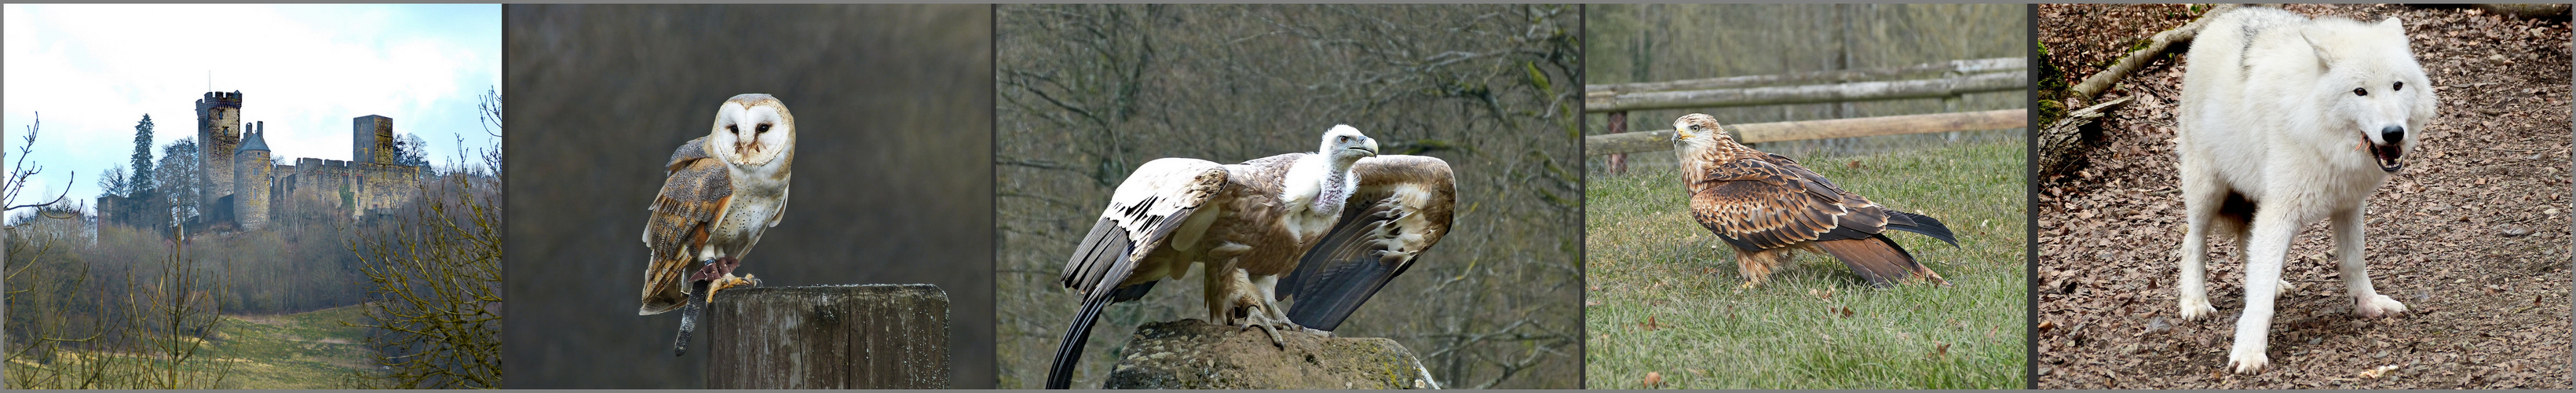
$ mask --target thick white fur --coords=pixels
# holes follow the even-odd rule
[[[2189,52],[2180,116],[2179,169],[2189,222],[2180,253],[2179,308],[2183,319],[2199,319],[2216,313],[2206,294],[2207,237],[2226,233],[2240,239],[2246,256],[2245,311],[2238,320],[2228,367],[2239,373],[2256,373],[2268,366],[2267,339],[2277,296],[2287,285],[2280,277],[2291,240],[2302,225],[2329,218],[2342,273],[2357,316],[2374,317],[2403,313],[2407,307],[2373,289],[2363,259],[2362,216],[2367,198],[2390,176],[2363,144],[2385,145],[2382,128],[2403,125],[2402,158],[2411,161],[2416,143],[2428,136],[2424,126],[2437,114],[2433,87],[2412,54],[2401,20],[2391,18],[2373,24],[2333,18],[2315,20],[2277,9],[2249,7],[2218,16],[2198,35]],[[2254,203],[2249,217],[2220,209],[2231,193]]]

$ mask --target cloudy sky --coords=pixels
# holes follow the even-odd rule
[[[196,135],[194,102],[207,91],[243,92],[242,122],[265,121],[273,157],[290,162],[294,158],[351,159],[351,118],[373,114],[392,118],[397,134],[417,134],[428,143],[430,161],[444,166],[464,148],[478,151],[498,146],[476,117],[476,97],[501,85],[500,5],[44,5],[8,4],[5,9],[4,69],[5,102],[0,103],[9,163],[15,163],[28,126],[42,120],[31,163],[44,171],[12,205],[54,196],[69,180],[71,198],[89,200],[98,195],[97,175],[130,159],[135,125],[147,113],[155,123],[155,147]]]

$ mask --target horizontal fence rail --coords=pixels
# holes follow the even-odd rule
[[[2011,109],[1987,111],[1784,122],[1723,125],[1737,142],[1746,143],[1948,132],[2018,128],[2028,126],[2028,109]],[[1672,130],[1595,135],[1584,138],[1586,156],[1671,150]]]
[[[1961,75],[1937,79],[1858,82],[1833,84],[1618,93],[1586,94],[1585,112],[1607,112],[1662,109],[1703,108],[1846,102],[1948,97],[1970,93],[2014,91],[2026,91],[2029,81],[2028,71],[2022,70]]]
[[[2023,57],[1957,60],[1906,66],[1870,69],[1798,72],[1785,74],[1744,76],[1652,82],[1586,85],[1586,95],[1612,94],[1688,90],[1702,90],[1784,85],[1825,84],[1894,79],[1901,77],[1926,74],[1972,74],[2026,70],[2028,62]]]

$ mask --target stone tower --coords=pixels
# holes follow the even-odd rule
[[[393,164],[393,127],[391,118],[378,115],[368,115],[353,118],[353,148],[352,161],[363,163]]]
[[[242,230],[256,230],[264,228],[270,217],[269,193],[273,167],[271,153],[264,141],[264,122],[257,122],[243,134],[235,159],[234,176],[235,187],[231,192],[235,206],[232,213]]]
[[[200,206],[215,206],[220,198],[234,191],[234,156],[241,137],[241,120],[240,111],[242,96],[239,91],[231,92],[207,92],[196,104],[198,119],[197,139],[200,149],[201,180],[204,187]]]

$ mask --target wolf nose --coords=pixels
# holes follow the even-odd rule
[[[2384,127],[2381,131],[2383,140],[2388,144],[2398,144],[2405,138],[2405,127],[2392,125]]]

